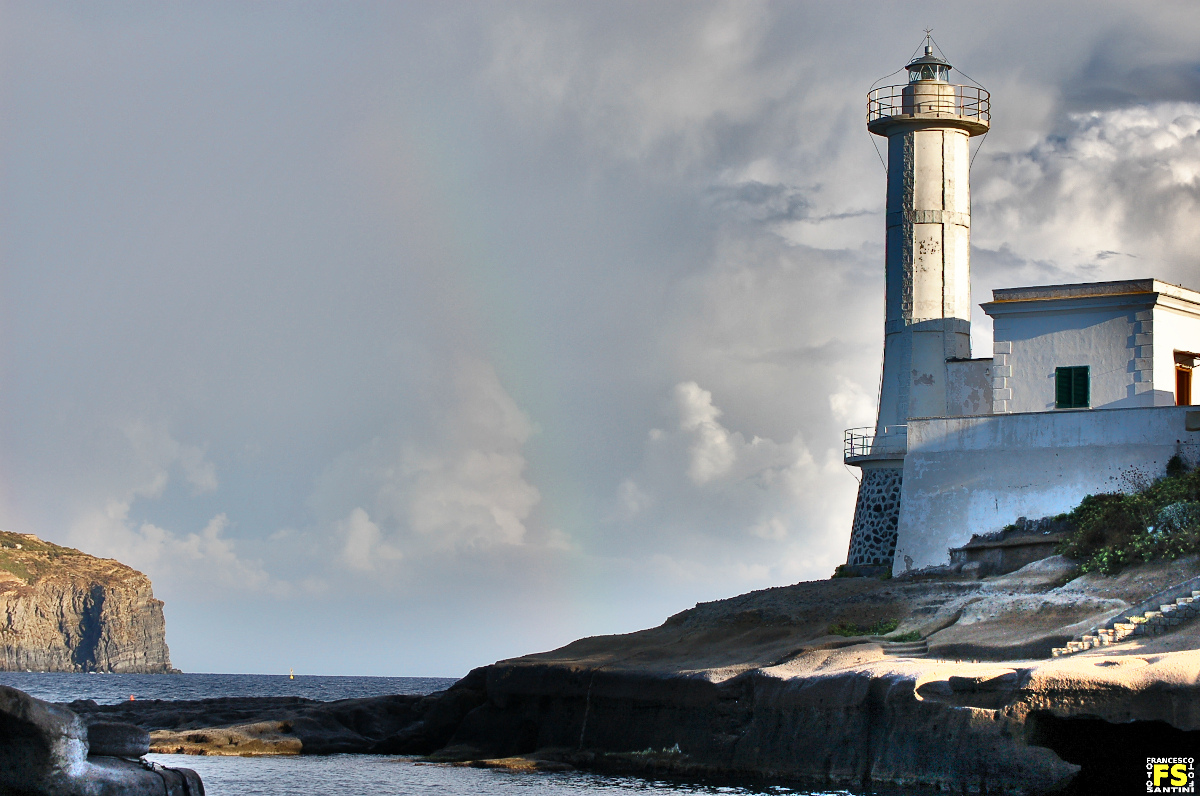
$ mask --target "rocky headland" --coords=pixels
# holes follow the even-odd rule
[[[1200,573],[1200,562],[1194,557],[1129,568],[1119,576],[1079,575],[1075,564],[1059,556],[1035,562],[1014,573],[979,579],[939,571],[889,579],[840,578],[760,591],[684,610],[658,627],[625,635],[582,639],[558,650],[507,660],[478,669],[444,692],[424,697],[396,696],[323,703],[297,699],[71,704],[86,719],[129,721],[150,730],[154,751],[202,754],[295,754],[345,752],[430,755],[433,760],[527,768],[572,766],[653,775],[748,781],[797,782],[857,788],[928,787],[959,792],[1110,792],[1124,780],[1144,789],[1146,756],[1179,756],[1200,749],[1200,621],[1182,621],[1117,643],[1054,658],[1051,651]]]
[[[173,672],[166,642],[163,603],[155,598],[147,576],[115,560],[97,558],[72,549],[40,540],[36,536],[0,531],[0,671],[37,671],[163,673]]]

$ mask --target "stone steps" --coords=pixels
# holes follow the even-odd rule
[[[1177,592],[1179,585],[1165,590],[1141,605],[1140,609],[1161,599],[1165,600],[1156,609],[1138,610],[1120,615],[1105,625],[1068,642],[1066,646],[1052,649],[1052,657],[1058,657],[1122,642],[1131,638],[1160,635],[1200,615],[1200,589],[1194,589],[1184,596],[1176,596],[1173,601],[1166,601],[1166,595]]]
[[[913,642],[886,642],[883,646],[883,652],[886,656],[917,658],[926,657],[928,653],[928,642],[924,638],[919,641]]]

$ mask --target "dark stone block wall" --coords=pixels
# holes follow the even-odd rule
[[[898,523],[901,502],[902,468],[869,468],[862,471],[863,475],[858,493],[847,562],[852,567],[871,567],[878,566],[891,567],[896,547]]]

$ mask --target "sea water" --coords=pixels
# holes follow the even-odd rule
[[[303,756],[264,758],[200,757],[181,755],[148,755],[149,759],[170,766],[193,768],[202,778],[208,796],[268,795],[275,796],[357,796],[394,794],[410,796],[636,796],[675,796],[681,794],[806,794],[815,792],[782,787],[750,788],[642,780],[629,777],[614,777],[576,772],[521,772],[426,764],[410,758],[368,755]]]
[[[372,755],[293,756],[243,758],[150,754],[146,758],[166,766],[192,768],[202,777],[207,796],[484,796],[678,796],[704,794],[808,794],[812,796],[850,793],[846,791],[810,791],[780,786],[742,787],[658,781],[575,772],[521,772],[426,764],[415,758]],[[390,694],[427,694],[450,687],[454,678],[363,677],[201,674],[155,675],[0,672],[0,684],[15,687],[40,699],[62,703],[88,698],[102,704],[113,704],[130,699],[188,700],[235,696],[297,696],[325,701]]]
[[[294,696],[324,701],[395,694],[427,694],[447,688],[455,682],[454,678],[322,676],[258,675],[234,674],[109,674],[0,672],[0,685],[12,686],[42,700],[65,703],[78,699],[91,699],[101,704],[116,704],[130,699],[193,700],[222,697],[267,697]]]

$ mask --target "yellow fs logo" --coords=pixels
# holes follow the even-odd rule
[[[1176,758],[1147,758],[1146,768],[1147,772],[1146,788],[1148,793],[1195,793],[1195,783],[1193,765],[1193,758],[1174,757]]]

